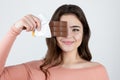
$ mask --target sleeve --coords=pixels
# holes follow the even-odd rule
[[[97,69],[96,70],[96,79],[99,80],[109,80],[109,78],[106,68],[102,65]]]
[[[0,80],[29,80],[30,76],[29,78],[29,74],[24,64],[19,64],[21,65],[17,65],[6,67],[4,69],[0,76]]]

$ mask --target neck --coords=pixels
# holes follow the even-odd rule
[[[73,51],[71,52],[64,52],[63,55],[64,55],[63,58],[64,56],[63,61],[63,65],[69,65],[77,63],[84,60],[82,58],[81,59],[78,53],[78,51]]]

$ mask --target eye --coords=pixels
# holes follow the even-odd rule
[[[77,29],[72,29],[73,32],[79,32],[81,30]]]

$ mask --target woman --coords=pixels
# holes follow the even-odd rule
[[[3,39],[0,43],[0,80],[108,80],[107,72],[106,71],[103,65],[100,64],[96,62],[91,62],[91,54],[88,47],[88,43],[90,35],[90,30],[87,21],[83,12],[81,8],[75,5],[62,5],[57,9],[51,19],[51,21],[66,21],[67,23],[68,35],[65,37],[55,37],[47,38],[46,40],[48,48],[47,54],[43,60],[33,61],[26,63],[18,65],[6,67],[4,67],[5,62],[9,53],[11,47],[15,40],[18,35],[22,32],[23,28],[26,28],[26,31],[34,31],[35,29],[40,30],[40,20],[36,17],[33,15],[27,15],[25,16],[13,25],[8,33]]]

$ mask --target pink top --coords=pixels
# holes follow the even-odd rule
[[[9,32],[7,34],[2,40],[1,42],[0,40],[0,80],[45,80],[45,77],[43,73],[39,68],[39,67],[41,63],[41,61],[40,60],[36,61],[33,61],[22,64],[12,66],[4,67],[5,63],[11,47],[15,40],[17,36],[17,35],[21,32],[14,28],[11,28]],[[109,80],[108,77],[107,73],[103,65],[100,65],[96,66],[87,68],[83,68],[75,69],[65,68],[58,66],[54,67],[49,69],[51,76],[50,75],[49,80]]]

